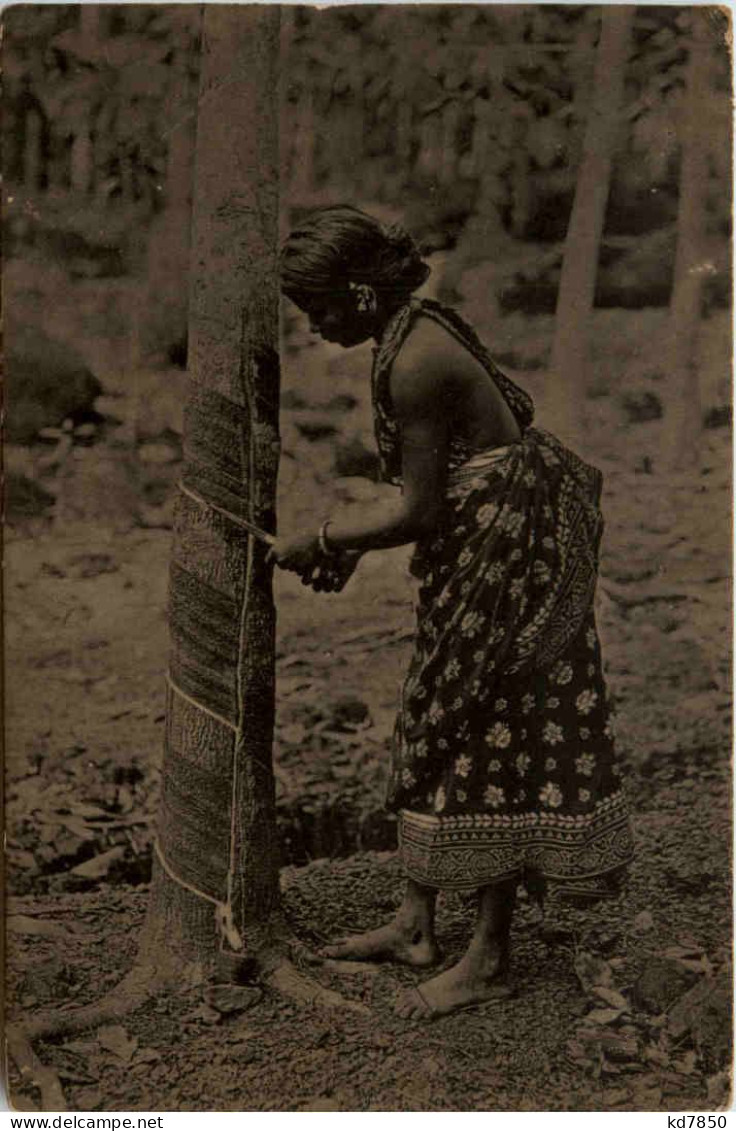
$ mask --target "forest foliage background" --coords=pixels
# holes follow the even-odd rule
[[[445,289],[451,293],[465,266],[484,264],[484,295],[494,313],[554,313],[565,238],[591,104],[601,9],[585,6],[405,6],[334,8],[285,7],[282,128],[284,224],[296,212],[320,203],[346,199],[402,218],[429,251],[454,253]],[[200,13],[196,5],[57,6],[17,8],[5,18],[5,103],[4,142],[6,255],[97,279],[133,277],[145,297],[107,330],[131,339],[138,360],[167,354],[180,359],[185,329],[186,269],[196,106]],[[662,307],[670,301],[677,243],[678,191],[688,93],[686,74],[693,43],[693,9],[651,6],[634,9],[596,288],[598,307]],[[729,302],[730,150],[729,70],[722,13],[708,9],[707,82],[698,110],[704,129],[701,242],[704,309],[722,308]],[[10,319],[31,317],[11,285]]]

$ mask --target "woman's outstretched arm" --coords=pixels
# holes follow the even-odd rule
[[[447,467],[448,423],[448,400],[445,394],[445,377],[441,367],[410,341],[397,359],[391,377],[391,392],[395,414],[401,428],[403,491],[400,497],[365,509],[358,516],[353,508],[336,512],[330,519],[326,534],[329,546],[335,550],[363,552],[403,545],[427,536],[436,527],[445,494]],[[279,538],[274,549],[274,557],[282,567],[299,571],[309,568],[317,553],[316,532],[311,531],[292,537]]]

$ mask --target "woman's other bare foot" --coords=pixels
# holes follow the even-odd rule
[[[322,949],[324,957],[360,961],[392,961],[423,969],[439,962],[440,954],[433,930],[405,924],[398,919],[383,927],[344,939]]]
[[[510,996],[511,991],[508,980],[510,930],[516,895],[516,881],[509,881],[498,885],[485,887],[479,891],[478,916],[474,933],[466,953],[457,964],[430,980],[400,995],[395,1006],[398,1015],[407,1019],[426,1019],[447,1014],[462,1008]]]
[[[397,1014],[406,1019],[427,1019],[444,1015],[469,1006],[509,997],[512,991],[508,980],[507,971],[497,963],[493,969],[476,961],[470,953],[466,953],[457,964],[430,980],[401,993],[397,1000],[395,1008]]]

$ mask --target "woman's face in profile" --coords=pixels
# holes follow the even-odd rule
[[[344,296],[327,294],[318,296],[301,297],[294,300],[299,308],[308,316],[311,332],[318,334],[326,341],[337,344],[346,348],[360,344],[372,336],[372,329],[367,318],[357,311],[354,298],[349,294]]]

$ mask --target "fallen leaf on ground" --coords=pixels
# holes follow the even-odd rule
[[[627,1102],[629,1099],[629,1093],[627,1089],[623,1088],[613,1088],[604,1091],[602,1097],[604,1104],[609,1107],[614,1107]]]
[[[98,1031],[97,1039],[101,1047],[112,1053],[125,1063],[130,1062],[138,1046],[137,1038],[129,1037],[125,1029],[121,1025],[104,1026]]]
[[[712,976],[713,972],[713,966],[707,955],[703,955],[700,959],[696,960],[684,959],[679,960],[681,965],[685,968],[690,970],[697,974],[701,974],[708,978]]]
[[[610,1027],[592,1025],[588,1028],[584,1025],[576,1031],[576,1036],[581,1043],[590,1047],[599,1046],[611,1060],[618,1064],[630,1061],[639,1061],[639,1051],[637,1038],[624,1032],[612,1031]]]
[[[584,1017],[584,1021],[590,1023],[598,1025],[608,1025],[612,1024],[622,1016],[623,1009],[594,1009]]]
[[[65,1043],[62,1047],[65,1051],[70,1051],[81,1056],[86,1058],[94,1055],[99,1051],[97,1041],[90,1039],[75,1039]]]
[[[709,978],[713,972],[713,966],[707,955],[697,944],[686,944],[681,943],[668,947],[659,953],[659,956],[668,958],[676,961],[685,968],[697,974],[702,974]]]
[[[331,1097],[325,1097],[321,1098],[315,1098],[307,1101],[296,1110],[303,1111],[324,1112],[337,1111],[341,1110],[339,1103]]]
[[[247,1028],[241,1025],[237,1027],[229,1026],[223,1034],[223,1040],[229,1045],[235,1045],[252,1042],[257,1040],[257,1034],[253,1029]]]
[[[696,954],[702,953],[703,948],[696,939],[689,935],[680,935],[677,939],[677,943],[681,948],[689,949],[691,953]]]
[[[72,1064],[62,1066],[57,1064],[57,1071],[60,1079],[69,1083],[86,1085],[96,1083],[99,1077],[88,1072],[82,1067],[79,1067]]]
[[[578,1040],[568,1040],[566,1048],[567,1054],[573,1061],[582,1063],[591,1061],[590,1051]]]
[[[71,801],[68,805],[70,812],[76,816],[83,819],[105,819],[109,818],[109,813],[104,809],[97,805],[89,803]]]
[[[654,918],[650,911],[642,911],[634,918],[633,923],[634,927],[639,930],[650,930],[654,925]]]
[[[23,850],[9,849],[7,855],[14,869],[20,869],[33,871],[38,869],[37,862],[33,853]]]
[[[12,1096],[13,1110],[24,1112],[37,1112],[41,1110],[31,1097],[25,1093],[14,1090]]]
[[[724,1071],[708,1078],[707,1083],[707,1098],[709,1106],[718,1109],[726,1108],[730,1103],[732,1087],[731,1078],[731,1073]]]
[[[219,1024],[223,1015],[215,1009],[203,1002],[198,1008],[183,1018],[184,1022],[191,1022],[202,1021],[211,1025]]]
[[[204,993],[204,1000],[207,1005],[223,1015],[248,1009],[259,1001],[262,995],[260,990],[256,987],[231,984],[220,984],[207,987]]]
[[[635,1084],[632,1090],[633,1093],[632,1097],[637,1106],[637,1109],[641,1111],[649,1111],[658,1110],[662,1101],[662,1090],[657,1084],[651,1085],[641,1080]]]
[[[78,1104],[78,1110],[83,1111],[92,1111],[97,1109],[102,1103],[102,1095],[98,1088],[85,1088],[76,1093],[75,1098]]]
[[[678,960],[683,959],[699,959],[703,954],[703,949],[695,944],[689,945],[675,944],[677,945],[671,945],[662,950],[657,952],[659,956]]]
[[[134,1063],[137,1065],[142,1064],[152,1063],[161,1059],[161,1053],[156,1049],[149,1047],[144,1047],[138,1049],[135,1055]]]
[[[325,969],[336,973],[350,975],[362,974],[374,977],[379,973],[378,965],[374,964],[346,960],[334,959],[325,959],[319,964]]]
[[[583,989],[589,993],[596,993],[599,987],[612,986],[613,979],[611,968],[607,962],[585,951],[579,951],[576,955],[574,961],[574,970]]]
[[[667,1053],[657,1045],[649,1045],[644,1049],[643,1056],[644,1060],[650,1063],[655,1064],[661,1067],[669,1067],[671,1060]]]
[[[628,1008],[628,1003],[621,993],[617,990],[607,985],[596,985],[592,987],[593,993],[614,1009],[622,1012]]]
[[[697,1053],[693,1050],[688,1050],[683,1057],[676,1061],[671,1062],[673,1069],[680,1075],[691,1075],[696,1071],[697,1063]]]
[[[101,879],[107,876],[113,865],[122,860],[125,854],[125,847],[117,846],[75,867],[71,871],[73,875],[88,879]]]
[[[64,940],[70,938],[70,932],[62,925],[53,921],[36,919],[30,916],[22,915],[13,915],[6,920],[7,930],[12,933],[35,937]]]
[[[58,818],[60,824],[66,829],[81,840],[86,841],[94,840],[98,833],[97,831],[89,826],[81,819],[69,816],[60,815]]]

